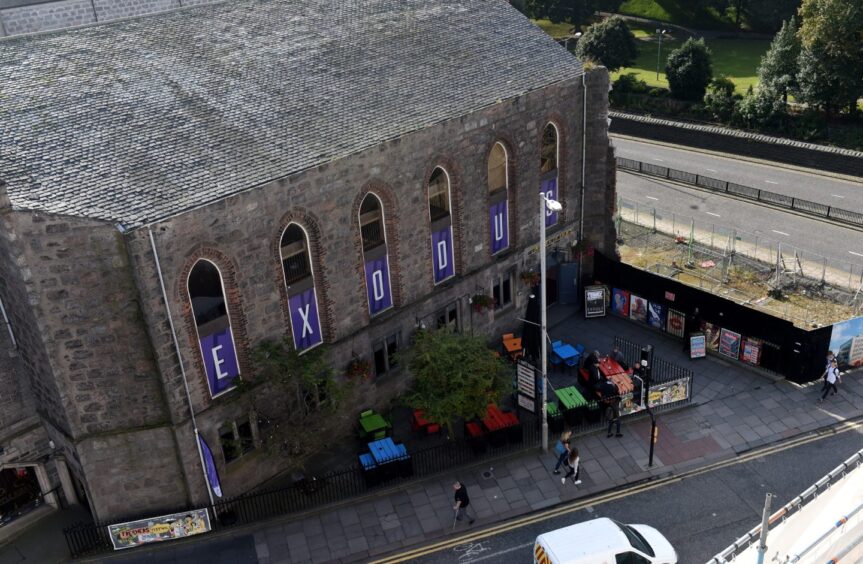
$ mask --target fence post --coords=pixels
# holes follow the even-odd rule
[[[699,181],[699,175],[697,174],[695,174],[695,184],[696,186],[699,185],[698,179]]]
[[[832,207],[830,206],[827,207],[827,212],[826,217],[831,217],[831,213]]]
[[[755,239],[755,244],[754,257],[757,261],[758,259],[758,237],[756,234]]]
[[[643,164],[643,162],[642,161],[638,161],[638,172],[642,172]]]
[[[761,201],[761,190],[759,189],[757,189],[757,194],[756,199],[757,201]]]
[[[654,206],[653,211],[653,233],[655,233],[657,232],[656,223],[656,209]]]
[[[821,283],[822,285],[825,283],[826,275],[826,266],[827,258],[823,256],[822,273]]]
[[[791,209],[795,209],[795,199],[793,196],[791,199]]]
[[[639,222],[639,206],[638,202],[635,202],[635,223],[636,225],[640,225]]]
[[[729,183],[727,180],[725,183],[724,193],[725,191],[727,194],[728,190]]]

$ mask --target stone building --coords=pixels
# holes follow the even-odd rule
[[[575,246],[613,251],[614,165],[607,137],[608,74],[601,68],[584,74],[582,64],[502,0],[243,0],[211,4],[81,28],[0,40],[0,296],[10,331],[4,335],[0,427],[0,466],[41,468],[45,488],[59,487],[69,501],[83,498],[100,521],[157,512],[208,499],[195,429],[213,451],[225,496],[244,492],[281,471],[278,461],[259,452],[257,422],[234,390],[235,379],[252,374],[250,351],[259,341],[287,336],[299,351],[327,343],[330,362],[341,371],[352,357],[368,358],[376,373],[364,394],[369,405],[382,404],[410,385],[403,369],[392,361],[416,327],[446,324],[481,335],[513,328],[527,298],[519,273],[537,269],[541,190],[564,205],[561,213],[542,215],[549,234],[550,295],[573,298]],[[470,303],[477,294],[494,297],[494,306],[479,312]],[[249,448],[220,448],[234,440]]]

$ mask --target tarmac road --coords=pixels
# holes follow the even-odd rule
[[[464,540],[464,536],[449,541],[436,552],[425,554],[415,552],[405,553],[412,563],[531,562],[533,541],[540,533],[598,517],[610,517],[626,523],[644,523],[659,529],[675,546],[681,564],[705,562],[759,523],[766,492],[777,494],[772,505],[776,510],[849,457],[860,448],[863,429],[858,425],[854,430],[815,438],[801,445],[788,448],[779,446],[771,453],[632,494],[621,492],[619,497],[603,503],[597,503],[590,498],[571,503],[572,513],[544,519],[542,513],[534,515],[532,521],[485,537]]]

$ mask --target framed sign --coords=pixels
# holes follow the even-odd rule
[[[741,334],[722,328],[720,332],[719,347],[718,351],[719,353],[734,359],[738,359],[739,357],[741,344]]]
[[[764,342],[759,339],[751,337],[746,337],[744,343],[741,360],[754,365],[760,365],[760,360],[761,350]]]
[[[115,550],[120,550],[146,544],[182,538],[208,532],[211,528],[208,511],[204,508],[186,512],[167,515],[112,525],[108,526],[109,536]]]
[[[645,298],[632,294],[630,297],[630,319],[631,319],[645,323],[647,322],[647,311],[648,303]]]
[[[585,318],[604,317],[606,314],[606,286],[594,285],[585,287]]]
[[[706,339],[704,333],[692,333],[690,337],[690,358],[693,359],[706,357]]]
[[[685,317],[683,313],[673,309],[669,309],[667,316],[667,332],[678,337],[682,338],[684,337],[685,323]]]
[[[518,395],[518,402],[519,406],[531,412],[531,413],[535,412],[535,400],[524,395],[520,393]]]
[[[535,368],[530,364],[523,361],[519,361],[517,367],[517,384],[518,392],[531,398],[535,398],[535,383],[536,379],[535,372]]]
[[[655,328],[665,329],[667,310],[664,305],[654,302],[648,302],[648,309],[647,324]]]
[[[630,292],[620,289],[614,288],[612,291],[612,302],[611,309],[612,313],[625,317],[629,317],[630,305]]]

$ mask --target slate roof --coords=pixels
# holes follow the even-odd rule
[[[118,222],[132,228],[212,202],[257,185],[374,146],[399,136],[580,74],[581,64],[503,0],[238,0],[77,29],[0,40],[0,177],[6,181],[13,208],[41,210]]]

